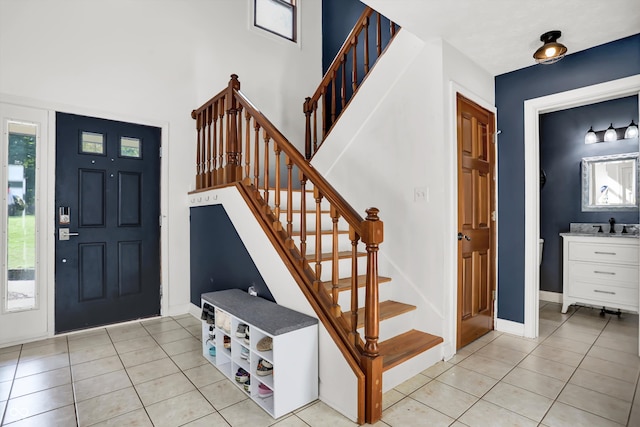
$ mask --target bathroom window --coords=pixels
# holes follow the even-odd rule
[[[254,26],[294,42],[296,42],[296,0],[254,0]]]

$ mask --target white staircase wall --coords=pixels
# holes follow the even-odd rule
[[[287,268],[242,197],[234,186],[189,195],[187,204],[191,207],[221,204],[224,208],[274,298],[278,304],[316,318],[317,316]],[[347,417],[355,421],[357,417],[357,379],[333,340],[321,322],[319,326],[319,396],[322,401]],[[198,313],[199,309],[193,305],[191,312]]]
[[[437,347],[438,359],[451,356],[455,351],[457,268],[457,160],[455,130],[455,90],[460,89],[465,96],[492,106],[494,101],[493,77],[440,39],[424,42],[402,28],[366,80],[311,162],[364,218],[366,208],[374,206],[380,209],[380,217],[384,224],[384,241],[380,246],[380,274],[393,278],[394,300],[415,304],[418,308],[407,329],[413,328],[444,337],[445,344]],[[413,200],[416,189],[426,193],[424,201]],[[385,382],[394,383],[399,379],[385,373]],[[416,369],[399,374],[400,378],[415,374]]]

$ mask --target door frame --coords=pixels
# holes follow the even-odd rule
[[[47,179],[46,194],[46,205],[36,207],[48,215],[46,227],[39,238],[42,245],[46,248],[47,256],[40,260],[43,276],[47,289],[47,337],[54,336],[55,326],[55,232],[55,192],[56,128],[55,113],[59,112],[157,127],[161,129],[161,139],[162,155],[160,159],[160,213],[161,217],[160,242],[160,278],[161,282],[160,309],[161,316],[167,315],[169,311],[169,262],[168,227],[167,214],[169,210],[168,172],[169,122],[112,112],[101,111],[86,107],[73,106],[4,94],[0,94],[0,102],[27,108],[46,110],[48,117],[48,133],[42,137],[48,145],[47,174],[51,179]]]
[[[448,140],[449,170],[449,184],[448,192],[450,196],[448,210],[456,214],[450,216],[449,223],[446,229],[446,235],[450,237],[445,239],[445,253],[449,254],[448,259],[448,264],[445,269],[445,283],[449,283],[448,290],[445,290],[445,300],[443,318],[444,323],[443,332],[444,341],[443,354],[445,360],[453,356],[456,352],[457,333],[458,269],[457,261],[458,243],[456,236],[458,231],[458,186],[457,167],[458,163],[457,150],[457,110],[456,97],[458,93],[494,114],[494,129],[497,129],[497,110],[493,103],[480,95],[452,80],[449,83],[449,136]],[[496,250],[498,239],[498,208],[499,204],[498,193],[498,158],[496,145],[495,168],[495,199],[496,219],[494,223],[495,228]],[[496,298],[494,302],[494,329],[497,329],[497,302],[498,298],[497,283],[492,285],[496,291]],[[497,273],[498,259],[496,255],[494,268]],[[497,282],[497,274],[493,280]]]
[[[540,227],[539,208],[539,115],[543,114],[638,94],[640,104],[640,75],[632,76],[528,100],[524,102],[524,154],[526,159],[525,166],[525,224],[524,285],[524,316],[523,335],[528,338],[537,338],[539,328],[539,231]]]

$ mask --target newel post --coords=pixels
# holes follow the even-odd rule
[[[227,163],[225,166],[225,173],[226,183],[230,183],[238,181],[242,179],[241,150],[241,146],[238,137],[238,108],[234,90],[240,90],[240,83],[236,74],[232,74],[228,87],[228,92],[226,95],[229,108],[227,111],[228,122],[227,133],[227,145],[226,149],[227,155]]]
[[[378,253],[379,245],[383,240],[383,223],[378,216],[379,210],[373,207],[366,210],[367,216],[362,223],[362,241],[366,244],[367,260],[365,306],[365,320],[364,331],[365,338],[364,353],[362,357],[362,366],[366,376],[365,395],[365,419],[367,423],[374,423],[382,417],[382,387],[383,359],[380,355],[378,347],[379,329],[379,305],[378,282]]]
[[[313,104],[310,97],[306,97],[303,106],[303,111],[305,115],[305,158],[310,161],[311,157],[311,146],[312,142],[311,127],[311,120],[312,106]]]

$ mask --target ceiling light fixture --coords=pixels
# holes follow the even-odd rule
[[[561,37],[561,31],[557,30],[553,30],[545,33],[540,36],[540,40],[544,43],[534,54],[533,56],[537,63],[544,64],[551,64],[561,60],[565,55],[568,49],[562,44],[557,42],[557,39]]]

